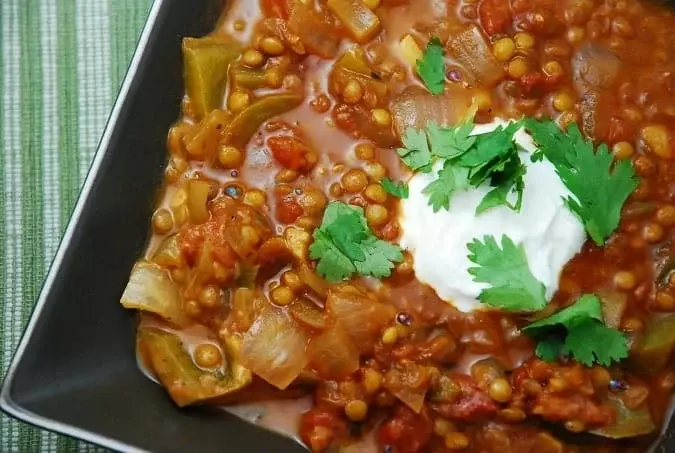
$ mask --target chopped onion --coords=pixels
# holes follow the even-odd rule
[[[327,312],[331,314],[342,326],[353,343],[362,353],[372,350],[374,344],[384,327],[393,320],[397,310],[393,306],[382,304],[367,297],[353,287],[346,286],[338,289],[330,290],[326,303]]]
[[[285,312],[267,306],[258,317],[243,338],[240,357],[244,366],[274,386],[282,390],[289,386],[300,374],[308,363],[307,351],[308,337]]]
[[[297,0],[291,2],[288,26],[300,39],[308,51],[323,58],[331,58],[335,57],[339,46],[340,40],[335,30],[323,20],[323,18],[310,7]]]
[[[290,305],[289,310],[290,316],[304,327],[319,331],[325,329],[327,326],[327,317],[317,304],[305,297],[301,297],[297,299]]]
[[[157,264],[164,267],[179,267],[182,263],[182,258],[177,234],[173,234],[162,241],[153,256],[152,261]]]
[[[189,323],[187,316],[183,313],[181,306],[181,300],[178,288],[170,278],[167,271],[156,264],[139,260],[133,268],[127,285],[121,298],[121,304],[127,309],[137,309],[156,314],[176,325],[185,325]]]
[[[310,363],[319,375],[325,379],[331,379],[340,380],[345,378],[359,369],[359,354],[346,332],[339,323],[334,323],[331,327],[312,339],[308,348],[308,352]]]
[[[424,404],[425,397],[431,381],[431,376],[428,368],[414,363],[404,363],[393,366],[388,372],[385,377],[385,386],[390,392],[411,409],[419,414]]]
[[[326,297],[328,293],[328,283],[322,278],[313,271],[308,265],[304,264],[300,264],[297,269],[297,271],[301,281],[305,284],[317,294],[322,297]]]
[[[504,77],[504,69],[502,64],[497,61],[493,55],[490,44],[477,26],[473,25],[466,28],[460,32],[450,37],[448,44],[451,52],[460,64],[479,82],[484,86],[492,86]]]
[[[473,99],[471,92],[465,88],[451,86],[444,96],[436,96],[418,87],[410,87],[392,99],[390,107],[396,131],[400,136],[405,135],[407,128],[411,127],[420,130],[426,127],[430,120],[442,126],[448,126],[456,124],[463,120],[471,110]]]

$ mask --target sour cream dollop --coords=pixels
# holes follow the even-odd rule
[[[409,182],[409,198],[401,200],[400,223],[402,229],[401,246],[412,254],[417,279],[433,288],[440,298],[454,305],[458,309],[465,312],[486,308],[476,299],[487,284],[474,282],[467,269],[475,266],[468,258],[467,243],[490,234],[501,243],[501,237],[507,234],[515,243],[524,245],[530,268],[534,276],[545,285],[547,298],[551,298],[558,288],[559,276],[566,263],[579,252],[586,239],[583,224],[565,205],[563,199],[571,194],[556,173],[553,165],[546,159],[532,164],[529,156],[537,148],[529,135],[521,130],[514,137],[521,149],[521,160],[527,167],[521,211],[516,212],[506,207],[496,207],[476,216],[475,211],[480,202],[490,189],[489,184],[455,193],[450,204],[450,210],[442,209],[435,213],[428,204],[428,196],[421,192],[437,178],[438,162],[432,173],[417,173]],[[473,134],[483,134],[508,123],[502,121],[475,126]]]

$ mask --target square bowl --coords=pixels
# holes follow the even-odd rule
[[[25,422],[123,452],[155,451],[160,452],[303,452],[303,448],[292,441],[244,422],[222,410],[211,408],[177,409],[163,389],[144,376],[139,370],[135,355],[134,314],[121,308],[119,300],[134,262],[143,252],[149,233],[149,222],[166,162],[166,132],[179,115],[183,89],[181,63],[181,38],[187,36],[203,36],[212,30],[226,5],[227,0],[155,0],[119,96],[116,102],[74,212],[0,393],[0,409]],[[671,422],[654,449],[656,453],[675,451],[675,424]]]
[[[166,162],[166,134],[171,124],[178,119],[183,93],[181,47],[181,37],[205,35],[212,30],[226,5],[225,0],[156,0],[153,7],[66,232],[50,270],[29,324],[9,369],[0,396],[0,407],[12,416],[40,427],[86,440],[118,451],[199,452],[303,452],[302,448],[292,441],[255,427],[217,409],[177,409],[163,389],[145,377],[139,370],[135,356],[135,315],[119,306],[119,299],[135,260],[142,254],[150,231],[149,223]]]

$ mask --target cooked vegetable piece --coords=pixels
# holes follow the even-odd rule
[[[240,356],[243,365],[257,375],[279,389],[285,389],[296,379],[305,368],[308,362],[308,358],[306,350],[309,338],[305,332],[283,311],[267,306],[262,311],[243,337]]]
[[[305,327],[317,330],[322,330],[326,328],[328,323],[327,317],[323,311],[317,306],[317,304],[303,297],[295,300],[289,307],[289,312],[293,319]]]
[[[124,292],[121,297],[121,304],[128,309],[136,309],[155,314],[163,318],[172,324],[180,326],[188,324],[189,320],[182,310],[181,299],[177,285],[171,279],[167,271],[156,264],[141,260],[135,264]]]
[[[185,38],[183,42],[184,76],[187,94],[191,101],[198,120],[213,110],[221,107],[223,94],[226,86],[226,81],[230,64],[241,54],[241,46],[230,39],[219,36],[220,37],[190,38]]]
[[[235,361],[230,361],[211,371],[206,371],[197,367],[182,343],[179,337],[172,333],[151,327],[142,327],[138,333],[139,346],[143,348],[153,370],[176,404],[181,407],[193,404],[200,404],[207,403],[211,400],[234,393],[248,386],[252,381],[252,376],[250,372]]]
[[[631,362],[633,366],[643,372],[656,372],[662,370],[670,360],[675,344],[675,315],[668,315],[658,319],[646,326],[642,340],[631,354]]]
[[[418,87],[412,87],[408,88],[398,95],[392,98],[390,109],[392,113],[394,127],[399,136],[403,136],[408,128],[419,130],[426,128],[429,122],[433,121],[440,126],[451,126],[459,123],[466,118],[470,111],[472,104],[472,96],[470,91],[461,87],[452,86],[447,88],[445,96],[435,96]]]
[[[155,263],[163,267],[170,268],[177,267],[182,264],[182,258],[178,240],[178,234],[174,234],[164,239],[153,255],[152,260]]]
[[[491,47],[486,39],[477,26],[473,25],[450,37],[448,44],[449,49],[454,56],[474,78],[484,86],[492,86],[502,79],[504,75],[503,65],[498,62],[492,54]]]
[[[193,132],[185,137],[185,147],[189,155],[195,159],[211,161],[216,155],[217,149],[222,137],[222,132],[232,119],[231,114],[218,109],[216,109],[209,112],[200,123],[198,127],[193,130]]]
[[[329,290],[326,304],[326,310],[345,330],[355,346],[363,353],[372,349],[375,341],[379,336],[381,331],[385,325],[393,320],[396,312],[393,306],[374,301],[353,287],[341,287]]]
[[[654,431],[656,427],[649,410],[646,405],[634,410],[628,408],[619,394],[615,394],[610,392],[607,397],[612,406],[616,409],[616,421],[611,425],[592,430],[590,432],[597,435],[613,439],[621,439],[640,436],[648,434]]]
[[[259,69],[254,69],[238,66],[231,69],[231,76],[235,87],[253,90],[262,88],[266,86],[266,76],[264,71]]]
[[[211,186],[208,182],[199,180],[191,180],[187,182],[188,190],[188,206],[191,222],[195,224],[201,224],[209,220],[210,215],[207,206],[208,198]]]
[[[340,41],[335,29],[330,25],[316,12],[310,6],[306,5],[300,0],[290,0],[290,12],[288,22],[288,26],[300,39],[308,51],[323,58],[332,58],[336,55]]]
[[[359,367],[359,354],[357,349],[353,344],[349,336],[339,323],[333,323],[333,325],[311,340],[308,350],[309,359],[311,365],[319,374],[323,379],[343,379],[357,371]]]
[[[240,149],[244,149],[253,135],[264,122],[276,116],[291,110],[299,106],[303,100],[303,95],[295,93],[284,93],[282,94],[273,94],[261,97],[255,101],[248,107],[233,117],[231,121],[224,130],[222,139],[222,143],[234,146]]]
[[[334,65],[329,75],[329,86],[335,95],[341,95],[343,90],[351,80],[357,80],[364,89],[365,92],[370,92],[376,95],[379,99],[383,99],[388,93],[388,85],[375,77],[377,71],[368,60],[362,48],[352,47],[345,52]]]
[[[386,388],[395,396],[415,412],[419,414],[422,409],[426,394],[431,382],[431,375],[428,368],[414,363],[405,363],[393,366],[386,374],[385,381]]]
[[[354,40],[359,43],[363,43],[372,39],[380,31],[380,21],[377,15],[373,12],[360,0],[327,0],[327,6],[342,23],[347,29]]]

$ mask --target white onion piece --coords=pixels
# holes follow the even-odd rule
[[[155,264],[139,260],[133,268],[127,285],[121,298],[121,304],[128,309],[136,309],[156,314],[176,325],[185,325],[190,322],[182,311],[180,295],[177,286],[170,278],[167,271]]]

